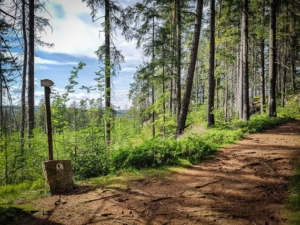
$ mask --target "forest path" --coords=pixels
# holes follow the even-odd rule
[[[33,202],[44,211],[35,214],[26,220],[24,224],[80,225],[87,224],[120,224],[124,225],[135,224],[200,224],[211,225],[215,224],[230,225],[243,224],[241,225],[259,224],[264,225],[287,224],[287,220],[283,214],[284,206],[287,200],[289,181],[300,158],[300,119],[279,126],[262,133],[252,134],[235,144],[222,148],[215,158],[206,160],[200,164],[187,169],[180,170],[163,179],[144,179],[135,181],[126,186],[117,186],[113,188],[99,189],[85,193],[73,195],[44,197]]]

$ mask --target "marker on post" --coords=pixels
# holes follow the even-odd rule
[[[45,87],[44,88],[45,100],[46,118],[46,126],[48,145],[48,152],[49,160],[53,160],[53,148],[52,129],[51,116],[50,99],[50,95],[51,91],[50,87],[54,85],[53,81],[52,81],[48,79],[43,79],[45,80],[41,80],[41,86]]]

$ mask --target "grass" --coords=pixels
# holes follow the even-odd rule
[[[150,180],[167,179],[175,168],[176,167],[163,167],[159,168],[148,168],[138,169],[132,168],[120,170],[112,174],[105,176],[90,178],[82,182],[90,182],[92,186],[92,187],[97,188],[101,187],[103,188],[108,187],[112,185],[125,185],[129,184],[138,180]]]
[[[30,202],[30,200],[36,199],[50,194],[46,189],[45,185],[43,180],[38,180],[34,182],[24,182],[20,184],[0,186],[0,224],[8,224],[17,217],[27,216],[30,215],[26,212],[31,211],[36,209]]]
[[[19,200],[20,201],[25,202],[31,200],[31,199],[35,199],[41,196],[44,196],[47,192],[46,188],[45,190],[45,185],[43,180],[38,180],[34,182],[24,182],[20,184],[0,186],[0,205],[17,205]]]

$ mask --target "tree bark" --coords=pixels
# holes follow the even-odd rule
[[[244,4],[242,16],[242,25],[243,39],[243,49],[242,64],[243,72],[242,70],[243,76],[243,92],[243,120],[248,122],[249,118],[249,75],[248,56],[248,0],[244,0]]]
[[[28,134],[29,138],[33,138],[34,120],[34,0],[30,0],[29,3],[29,49],[28,70]]]
[[[177,30],[176,34],[177,38],[177,58],[176,62],[177,74],[177,113],[178,118],[179,116],[181,105],[181,0],[175,0],[176,2],[176,13],[177,17],[176,22],[177,20],[176,26],[176,30]]]
[[[264,114],[265,98],[265,77],[264,73],[265,69],[264,52],[265,45],[264,43],[264,39],[262,39],[261,42],[260,46],[261,52],[261,65],[260,82],[260,110],[261,114]]]
[[[271,0],[270,3],[270,21],[269,42],[269,81],[270,85],[269,90],[269,95],[268,110],[269,108],[268,116],[271,117],[276,117],[276,65],[276,4],[276,0]]]
[[[261,62],[261,66],[260,83],[260,110],[261,114],[264,114],[265,98],[265,77],[264,73],[265,69],[265,56],[264,52],[265,44],[265,39],[263,38],[261,38],[260,48]],[[262,8],[261,23],[263,23],[265,15],[265,1],[263,0],[262,3]]]
[[[21,98],[21,119],[20,138],[20,143],[21,155],[23,155],[24,144],[26,119],[26,85],[27,65],[28,45],[27,41],[26,22],[26,16],[25,7],[26,3],[25,0],[22,0],[22,27],[23,33],[24,49],[23,56],[24,54],[23,65],[22,81]]]
[[[111,135],[111,122],[110,122],[112,110],[111,109],[111,81],[110,54],[110,5],[109,0],[105,0],[105,105],[105,109],[108,114],[108,119],[106,122],[106,143],[110,145]]]
[[[190,101],[191,94],[196,63],[198,50],[199,40],[200,36],[201,26],[203,7],[203,0],[197,0],[197,4],[196,15],[194,30],[192,49],[191,48],[191,53],[186,81],[186,85],[180,112],[177,123],[176,136],[176,137],[182,133],[185,127],[185,124],[189,105]]]
[[[155,112],[154,108],[155,100],[155,82],[154,84],[155,76],[155,72],[154,63],[152,66],[152,73],[153,79],[152,77],[151,99],[153,108],[152,117],[152,136],[154,139],[156,134],[155,127]],[[152,27],[152,59],[151,59],[153,64],[154,62],[155,55],[154,44],[155,26],[155,20],[153,15],[152,22],[153,22]],[[154,9],[156,7],[153,7],[153,11]]]
[[[207,122],[208,126],[213,126],[215,123],[215,121],[213,112],[214,108],[214,104],[215,80],[214,76],[215,64],[215,0],[211,0],[210,5],[210,13],[211,11],[210,19],[210,48],[209,69],[208,88],[208,107]]]
[[[3,120],[4,122],[3,117],[3,95],[2,97],[3,93],[3,80],[4,78],[2,68],[2,63],[0,60],[0,138],[2,138],[4,128],[3,130],[3,123],[4,125]],[[1,148],[0,151],[1,153]]]

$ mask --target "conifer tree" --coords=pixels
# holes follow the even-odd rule
[[[29,47],[28,68],[28,134],[29,138],[33,138],[34,120],[34,51],[34,35],[35,37],[34,32],[35,21],[34,16],[35,12],[35,1],[33,0],[29,0]]]
[[[104,64],[105,90],[105,109],[107,117],[106,126],[105,125],[106,140],[107,144],[110,144],[111,138],[111,124],[112,116],[111,93],[111,76],[120,68],[120,63],[124,62],[124,58],[114,45],[112,41],[112,34],[117,27],[123,28],[124,23],[122,23],[122,9],[117,1],[109,0],[82,0],[88,4],[86,5],[92,9],[91,15],[94,21],[97,19],[97,13],[98,9],[103,9],[105,14],[104,15],[104,22],[101,24],[104,30],[105,40],[103,45],[99,47],[96,53],[100,61]]]
[[[208,115],[207,120],[208,126],[213,126],[215,123],[214,114],[213,109],[214,111],[214,102],[215,84],[214,80],[215,80],[214,76],[215,66],[215,0],[211,0],[210,3],[210,39],[209,66],[209,79],[208,83],[209,87],[208,94]]]
[[[276,68],[276,18],[277,0],[270,0],[270,18],[269,49],[269,85],[270,83],[269,92],[269,98],[268,105],[269,109],[268,114],[269,117],[276,117],[276,77],[277,73]]]
[[[185,129],[185,125],[187,116],[188,108],[190,103],[190,99],[192,90],[194,74],[198,50],[199,40],[200,35],[202,18],[203,6],[203,0],[197,0],[196,14],[194,30],[193,38],[193,42],[191,52],[189,65],[186,80],[186,85],[184,95],[180,112],[177,123],[176,134],[176,136],[180,135],[183,131]]]

